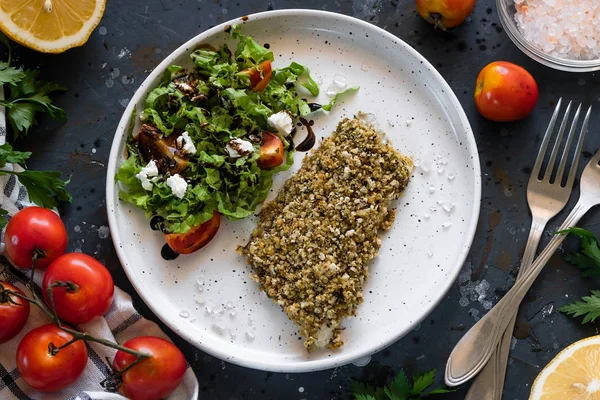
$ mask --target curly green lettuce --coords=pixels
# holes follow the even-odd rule
[[[263,130],[269,130],[267,120],[272,114],[285,110],[295,117],[303,116],[311,112],[307,103],[299,94],[298,90],[307,90],[318,95],[318,87],[310,75],[308,68],[296,63],[273,72],[272,79],[262,92],[252,92],[249,77],[243,71],[256,66],[266,60],[273,61],[273,53],[247,36],[242,35],[238,27],[232,27],[230,35],[239,41],[234,54],[225,46],[215,50],[207,46],[195,50],[190,56],[195,69],[190,73],[180,66],[173,65],[166,70],[159,85],[149,93],[145,101],[142,116],[144,123],[154,125],[167,137],[175,132],[187,131],[196,148],[196,153],[191,155],[181,175],[189,184],[183,198],[176,197],[166,183],[167,173],[152,179],[152,190],[145,190],[137,176],[146,163],[137,147],[134,135],[128,137],[128,157],[121,165],[115,179],[120,187],[119,198],[144,210],[147,216],[160,215],[164,217],[167,230],[174,233],[183,233],[211,218],[215,210],[231,220],[243,219],[253,214],[257,206],[265,200],[272,185],[274,174],[291,168],[294,154],[293,144],[285,137],[281,137],[286,153],[283,165],[267,171],[259,168],[257,163],[260,153],[260,137]],[[233,137],[253,142],[253,153],[237,158],[230,157],[224,147]],[[182,90],[181,82],[194,82],[194,100]]]

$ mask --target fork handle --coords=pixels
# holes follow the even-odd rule
[[[531,269],[525,272],[522,280],[517,281],[511,289],[498,303],[495,307],[491,310],[470,329],[456,345],[450,356],[446,367],[445,380],[449,386],[457,386],[466,382],[482,370],[491,357],[501,337],[502,332],[506,329],[514,314],[513,310],[517,309],[520,303],[551,256],[564,239],[564,235],[555,235],[533,264]],[[563,223],[560,229],[565,229],[576,224],[592,205],[580,200]]]
[[[505,378],[508,359],[512,340],[514,327],[518,313],[515,310],[513,318],[503,335],[491,358],[484,368],[477,376],[466,395],[465,400],[501,400]],[[525,272],[531,268],[532,262],[546,224],[546,220],[537,219],[534,215],[526,247],[522,259],[517,279],[522,279]]]

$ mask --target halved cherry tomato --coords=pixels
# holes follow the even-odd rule
[[[104,265],[92,257],[81,253],[69,253],[60,257],[53,262],[45,273],[42,285],[45,300],[49,305],[49,299],[47,291],[49,286],[58,281],[72,283],[72,287],[53,287],[53,298],[57,315],[62,319],[73,324],[81,324],[103,315],[107,312],[112,303],[114,291],[114,284],[111,275]]]
[[[5,234],[6,254],[16,266],[23,268],[31,268],[32,264],[32,256],[35,250],[39,250],[43,252],[45,256],[37,261],[36,268],[46,268],[54,260],[65,252],[67,245],[67,235],[65,227],[60,217],[50,210],[35,206],[26,208],[20,211],[12,217],[7,226]]]
[[[28,319],[30,311],[30,305],[28,301],[24,300],[17,296],[8,294],[3,290],[7,290],[24,295],[24,293],[17,287],[7,282],[0,281],[0,344],[8,341],[18,334],[22,330]]]
[[[151,356],[125,372],[122,376],[121,394],[133,400],[156,400],[164,398],[174,391],[183,379],[187,367],[185,358],[180,350],[173,344],[161,338],[149,336],[133,338],[126,342],[123,346],[147,354]],[[113,368],[117,371],[123,370],[137,360],[135,356],[119,350],[116,354],[113,363]]]
[[[270,81],[272,73],[271,61],[267,60],[258,64],[258,66],[254,67],[241,71],[241,73],[249,76],[251,85],[252,91],[256,92],[260,92],[264,90],[267,86]]]
[[[36,390],[47,392],[58,391],[70,385],[79,378],[87,363],[88,353],[84,342],[80,340],[75,342],[60,350],[56,354],[52,354],[49,346],[51,342],[56,348],[73,339],[72,335],[62,330],[52,323],[33,329],[24,336],[17,348],[16,360],[17,368],[23,380]]]
[[[277,135],[264,131],[262,133],[262,144],[260,148],[260,156],[257,162],[258,166],[262,169],[268,169],[278,167],[283,163],[284,149],[281,139]]]
[[[220,214],[215,210],[212,218],[201,225],[191,228],[188,232],[180,234],[175,233],[165,234],[165,238],[170,248],[175,252],[181,254],[189,254],[196,251],[209,243],[215,236],[220,226]]]

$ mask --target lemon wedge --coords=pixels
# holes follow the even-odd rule
[[[73,47],[81,46],[86,43],[90,35],[101,19],[104,12],[106,0],[0,0],[0,30],[14,41],[35,50],[47,53],[61,53]]]
[[[542,371],[535,381],[531,391],[530,400],[600,400],[600,336],[595,336],[575,342],[557,355]]]

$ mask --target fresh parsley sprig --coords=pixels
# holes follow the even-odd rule
[[[7,110],[7,119],[12,129],[14,138],[28,133],[30,128],[36,123],[36,114],[40,112],[46,112],[54,119],[64,119],[65,111],[53,105],[49,94],[67,89],[55,83],[41,81],[37,79],[38,72],[10,66],[12,59],[12,49],[7,38],[0,33],[0,42],[8,48],[8,58],[6,62],[0,62],[0,85],[4,85],[9,93],[6,100],[0,100],[0,105],[5,106]],[[25,162],[30,158],[31,153],[14,150],[10,144],[6,143],[0,146],[0,176],[15,175],[21,184],[27,189],[30,199],[33,203],[46,208],[54,208],[61,202],[69,202],[73,199],[66,189],[69,180],[63,181],[59,172],[47,171],[34,171],[30,170],[16,171],[11,168],[7,168],[7,164],[15,164],[25,168]],[[6,225],[8,212],[0,207],[0,229]]]
[[[436,370],[434,369],[421,375],[417,375],[412,378],[412,384],[402,368],[388,387],[376,387],[357,381],[351,381],[351,390],[355,400],[408,400],[431,395],[448,393],[453,391],[442,386],[428,392],[424,393],[434,382]]]
[[[600,277],[600,248],[598,240],[593,233],[585,229],[573,227],[559,232],[559,234],[577,236],[580,240],[580,247],[578,251],[571,252],[564,255],[564,259],[577,267],[581,270],[584,277]],[[581,301],[575,301],[560,308],[560,311],[574,317],[584,316],[582,323],[594,322],[600,315],[600,290],[592,290],[590,296],[583,297]]]
[[[49,95],[54,92],[67,90],[64,86],[54,83],[38,80],[38,71],[28,70],[11,66],[12,52],[9,40],[0,33],[0,42],[8,48],[8,62],[0,62],[0,85],[7,84],[6,88],[8,93],[5,100],[0,100],[0,105],[7,108],[7,119],[12,129],[15,138],[27,134],[32,126],[37,123],[36,114],[43,112],[47,113],[53,120],[65,120],[65,111],[53,104]]]
[[[580,240],[580,249],[577,251],[571,252],[564,255],[564,259],[569,263],[576,266],[581,269],[583,277],[600,277],[600,247],[597,239],[593,233],[585,229],[574,227],[558,232],[560,234],[577,236]]]
[[[69,202],[73,199],[66,189],[69,180],[65,181],[60,179],[61,174],[59,172],[47,171],[35,171],[29,170],[19,171],[5,170],[6,164],[11,163],[26,167],[25,162],[31,156],[31,152],[24,152],[13,150],[10,144],[6,143],[0,146],[0,177],[11,174],[16,176],[20,183],[24,185],[28,192],[30,201],[42,207],[49,208],[54,208],[61,202]],[[0,218],[0,227],[5,223],[5,218]],[[6,214],[1,210],[0,217]]]
[[[590,296],[586,296],[582,298],[582,301],[575,301],[560,308],[560,311],[572,316],[577,317],[584,316],[582,323],[583,324],[590,322],[594,322],[600,315],[600,290],[592,290]]]

